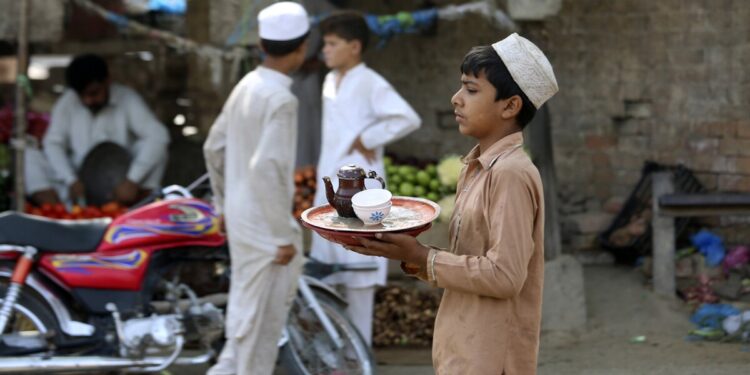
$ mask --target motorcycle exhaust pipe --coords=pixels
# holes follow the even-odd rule
[[[148,357],[141,359],[133,359],[95,356],[65,357],[59,356],[46,358],[40,357],[12,357],[0,358],[0,374],[26,374],[60,372],[78,371],[82,372],[89,371],[107,371],[123,369],[145,369],[159,366],[169,359],[169,357]],[[172,364],[186,366],[199,365],[208,363],[212,356],[209,352],[198,356],[179,358]]]

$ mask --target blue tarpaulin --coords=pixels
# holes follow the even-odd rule
[[[187,7],[186,0],[149,0],[149,10],[154,11],[175,14],[185,14]]]
[[[725,250],[722,239],[718,236],[706,230],[702,230],[690,238],[693,244],[705,258],[708,265],[714,267],[719,265],[725,257]]]
[[[740,314],[741,311],[731,305],[725,304],[703,304],[692,316],[690,319],[691,322],[702,328],[722,329],[722,323],[727,317]]]
[[[402,11],[394,15],[380,16],[369,14],[365,16],[368,26],[372,32],[384,41],[398,34],[416,33],[429,28],[436,22],[438,15],[438,11],[436,7],[435,8],[411,12]]]

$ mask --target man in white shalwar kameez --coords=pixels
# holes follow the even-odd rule
[[[226,343],[217,363],[207,374],[267,375],[273,372],[278,352],[277,346],[296,288],[303,261],[301,231],[292,214],[294,186],[293,178],[297,135],[297,118],[298,102],[290,90],[292,79],[288,76],[303,63],[309,26],[307,13],[298,3],[280,2],[265,8],[258,16],[261,46],[266,54],[263,64],[245,76],[234,88],[212,128],[204,146],[204,152],[211,179],[217,209],[223,215],[230,248],[231,276],[226,325]]]
[[[59,192],[62,199],[76,203],[86,195],[77,172],[81,167],[85,158],[94,147],[103,142],[113,142],[127,149],[133,158],[126,179],[115,188],[112,196],[122,204],[131,204],[137,200],[140,189],[150,190],[159,188],[166,168],[170,138],[167,130],[148,108],[141,97],[131,88],[111,82],[107,64],[100,56],[85,54],[76,57],[66,69],[66,82],[69,87],[55,104],[51,114],[51,122],[43,140],[44,152],[56,176],[49,176],[48,184],[59,181],[63,185]],[[39,153],[31,157],[33,165],[41,167],[45,164]]]
[[[336,174],[340,167],[354,163],[368,171],[373,170],[380,176],[385,177],[383,158],[386,145],[399,139],[419,128],[421,121],[418,115],[385,79],[362,62],[361,55],[367,44],[369,30],[361,15],[350,11],[331,15],[321,23],[321,30],[324,40],[324,56],[326,65],[333,70],[326,76],[323,87],[322,146],[317,171],[318,181],[324,176],[330,176],[335,190],[338,185]],[[387,277],[387,262],[385,258],[365,256],[345,249],[314,234],[312,241],[312,257],[321,261],[338,263],[377,262],[378,271],[364,272],[343,272],[329,276],[325,281],[329,283],[343,285],[345,289],[349,316],[367,342],[371,343],[374,295],[375,285],[384,285]],[[327,203],[324,185],[319,183],[314,202],[315,206]],[[375,180],[367,180],[368,187],[381,187]]]

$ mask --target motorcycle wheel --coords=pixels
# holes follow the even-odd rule
[[[15,305],[8,320],[5,330],[0,337],[0,355],[16,355],[36,352],[41,348],[47,347],[47,340],[51,337],[52,342],[57,344],[61,343],[59,324],[50,308],[42,297],[26,288],[22,288]],[[3,277],[0,281],[0,306],[6,295],[9,280]]]
[[[338,332],[344,344],[343,348],[338,349],[311,308],[307,306],[305,300],[299,295],[295,299],[290,312],[287,325],[288,335],[288,342],[280,350],[280,359],[283,367],[288,375],[310,375],[325,374],[370,375],[375,373],[375,363],[370,350],[359,332],[347,316],[342,305],[326,295],[313,289],[315,295],[322,308]]]

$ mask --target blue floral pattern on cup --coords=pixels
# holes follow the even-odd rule
[[[384,215],[382,212],[378,211],[371,213],[370,220],[371,220],[375,222],[378,222],[384,219]]]

